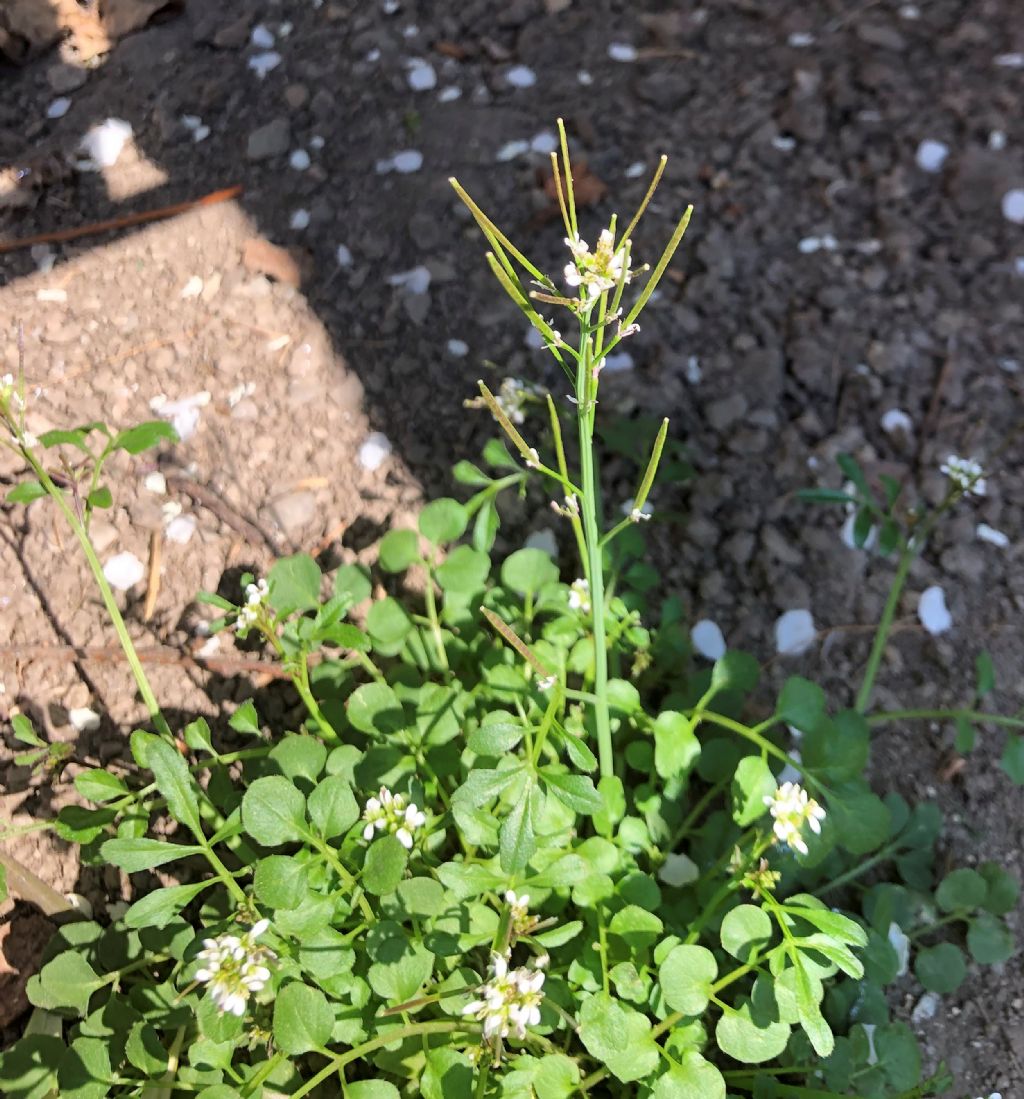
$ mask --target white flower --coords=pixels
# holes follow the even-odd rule
[[[809,798],[807,792],[796,783],[786,782],[777,788],[774,795],[765,795],[763,801],[769,808],[774,821],[773,830],[778,840],[789,845],[802,854],[807,854],[808,849],[801,835],[802,826],[806,823],[816,835],[821,832],[820,822],[826,815],[825,810],[814,800]]]
[[[260,579],[253,583],[249,583],[245,590],[245,605],[239,608],[235,619],[234,628],[237,634],[244,638],[250,629],[257,624],[260,609],[265,603],[268,592],[268,585],[266,579]]]
[[[503,380],[495,397],[496,402],[511,422],[515,424],[522,424],[525,419],[525,407],[529,400],[535,393],[535,389],[518,379],[509,377]]]
[[[249,996],[262,990],[270,978],[270,971],[265,963],[274,961],[277,957],[270,949],[259,945],[256,941],[269,927],[268,919],[261,919],[241,935],[227,934],[203,940],[203,948],[196,957],[203,964],[195,974],[196,980],[209,986],[209,992],[219,1011],[240,1016],[244,1014]]]
[[[591,602],[589,584],[586,579],[580,578],[571,583],[568,600],[570,609],[579,611],[587,616],[591,610]]]
[[[528,468],[539,469],[541,465],[539,454],[536,448],[530,448],[526,460],[526,464]]]
[[[962,458],[951,454],[940,467],[940,471],[950,479],[954,486],[969,495],[986,496],[986,482],[983,468],[977,460],[972,458]]]
[[[634,508],[630,510],[629,517],[631,522],[636,523],[643,521],[649,521],[654,510],[646,502],[641,508]]]
[[[497,1041],[512,1034],[521,1039],[525,1038],[527,1027],[539,1025],[545,975],[542,967],[508,969],[508,958],[501,955],[493,955],[491,963],[492,978],[480,988],[480,997],[465,1005],[461,1014],[474,1016],[482,1022],[484,1039]]]
[[[529,915],[528,908],[530,898],[528,894],[518,895],[511,889],[505,893],[505,898],[510,910],[510,925],[513,935],[518,936],[527,934],[536,922],[535,918]]]
[[[583,290],[585,307],[592,305],[602,293],[612,290],[622,281],[630,281],[629,263],[626,249],[621,243],[617,250],[610,229],[604,229],[600,234],[596,250],[591,253],[586,242],[579,237],[566,238],[565,242],[573,256],[573,262],[566,266],[564,272],[565,281],[569,286]]]
[[[363,819],[366,823],[363,830],[363,838],[368,842],[372,840],[377,832],[387,832],[394,835],[405,849],[412,849],[416,831],[425,825],[427,816],[413,803],[406,804],[404,796],[400,794],[394,794],[386,787],[381,786],[377,796],[369,798],[365,804]]]

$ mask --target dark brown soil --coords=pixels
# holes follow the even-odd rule
[[[833,456],[851,451],[870,470],[908,478],[932,501],[943,491],[937,464],[950,452],[979,455],[991,472],[987,498],[962,505],[915,568],[877,696],[881,706],[957,704],[970,696],[975,653],[988,648],[999,673],[994,705],[1010,713],[1024,704],[1022,525],[1020,332],[1024,313],[1024,228],[1002,217],[1001,196],[1024,183],[1023,72],[996,59],[1024,48],[1024,24],[1016,0],[802,4],[749,0],[703,7],[603,0],[471,0],[431,4],[237,0],[233,5],[191,3],[185,15],[123,40],[71,96],[67,115],[50,122],[55,55],[0,74],[0,163],[33,169],[29,208],[0,214],[0,240],[76,226],[242,184],[242,197],[167,221],[58,247],[54,270],[42,274],[27,250],[0,257],[3,371],[16,367],[15,325],[24,325],[33,429],[103,418],[121,427],[149,416],[150,400],[210,393],[194,435],[174,451],[166,499],[144,488],[145,462],[117,464],[111,481],[118,507],[97,525],[102,559],[129,550],[145,562],[168,498],[197,522],[187,545],[164,540],[160,591],[151,620],[143,622],[144,582],[126,600],[140,646],[201,650],[194,593],[271,560],[271,546],[358,558],[387,523],[404,520],[425,494],[451,490],[450,465],[476,453],[489,425],[461,405],[481,374],[561,384],[487,274],[480,243],[446,183],[455,173],[539,262],[561,267],[561,238],[538,180],[542,154],[497,159],[510,141],[530,141],[564,115],[577,152],[608,191],[583,222],[589,240],[613,209],[633,209],[662,150],[671,164],[633,253],[653,259],[685,202],[696,205],[694,221],[663,290],[630,348],[635,365],[604,388],[607,412],[669,415],[699,474],[688,486],[654,495],[663,586],[722,627],[729,644],[772,658],[772,625],[782,610],[806,606],[825,635],[810,655],[772,662],[772,673],[817,677],[840,704],[851,700],[892,575],[892,564],[843,545],[837,515],[800,506],[791,493],[807,483],[838,484]],[[0,516],[0,716],[19,706],[54,738],[76,742],[73,763],[52,783],[10,763],[2,770],[2,818],[22,823],[50,815],[72,798],[75,769],[124,757],[124,730],[142,715],[123,665],[95,649],[114,645],[76,550],[39,505]],[[875,756],[878,787],[937,801],[947,814],[950,863],[996,859],[1021,874],[1024,797],[997,768],[1002,735],[992,730],[951,778],[951,729],[919,723],[881,731]],[[947,1059],[961,1094],[1011,1093],[1024,1079],[1024,969],[1019,953],[997,971],[977,972],[918,1029],[931,1062]],[[189,662],[151,664],[153,682],[176,722],[270,685],[233,664],[211,672]],[[104,174],[67,174],[54,168],[90,126],[111,116],[131,122],[135,141]],[[61,843],[34,834],[9,846],[62,891],[76,888],[101,905],[111,884],[82,875]],[[270,281],[255,268],[251,240],[262,238],[294,250],[302,286]],[[943,585],[955,626],[938,639],[917,627],[916,596],[931,583]],[[251,30],[261,19],[276,36],[282,62],[261,81],[248,67]],[[385,433],[395,450],[377,471],[362,469],[356,454],[371,430]],[[921,171],[914,154],[926,138],[950,148],[940,172]],[[379,174],[377,164],[404,149],[423,153],[418,172]],[[424,265],[431,275],[426,295],[389,285],[388,278]],[[102,715],[101,727],[78,738],[66,713],[87,705]],[[433,65],[436,88],[410,89],[408,59]],[[898,407],[915,425],[909,437],[883,431],[882,414]],[[627,469],[611,463],[608,497],[625,497]],[[186,470],[205,491],[201,500],[183,493],[172,474]],[[1008,535],[1005,549],[977,539],[979,521]],[[200,116],[210,135],[196,144],[183,116]],[[635,45],[635,61],[610,60],[611,43]],[[532,87],[510,86],[513,66],[535,73]],[[522,517],[522,532],[550,524],[543,514]],[[289,151],[308,151],[309,169],[290,167]],[[71,660],[66,645],[92,647],[87,659]],[[297,209],[309,211],[309,228],[291,228]],[[203,281],[200,295],[181,297],[194,275]],[[907,980],[907,1014],[922,990]],[[3,456],[0,477],[14,476],[17,462]],[[259,160],[260,142],[282,151]]]

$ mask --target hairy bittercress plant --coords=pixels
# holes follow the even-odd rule
[[[569,253],[558,281],[540,271],[455,183],[492,247],[487,262],[573,383],[571,409],[518,383],[479,393],[512,448],[492,439],[479,466],[460,461],[454,475],[474,496],[429,502],[413,530],[391,530],[379,544],[378,575],[396,593],[372,601],[370,575],[348,564],[327,577],[308,555],[283,558],[262,578],[245,575],[236,601],[205,595],[224,615],[215,626],[255,639],[284,667],[306,710],[301,728],[268,728],[249,699],[216,735],[202,719],[172,730],[160,712],[87,534],[90,509],[110,504],[100,471],[114,449],[135,453],[170,436],[163,424],[114,433],[98,423],[33,439],[25,433],[23,380],[0,384],[0,415],[29,474],[8,500],[52,499],[82,545],[150,714],[152,729],[130,734],[133,765],[78,774],[75,787],[95,808],[67,807],[50,826],[94,865],[118,867],[132,883],[128,903],[60,927],[28,992],[35,1009],[22,1038],[0,1057],[0,1089],[13,1099],[198,1096],[202,1099],[345,1096],[354,1099],[613,1096],[672,1099],[931,1095],[944,1076],[925,1081],[911,1029],[892,1018],[883,989],[909,967],[927,989],[952,992],[974,962],[1002,961],[1014,947],[1002,917],[1017,903],[1017,882],[992,863],[935,877],[936,809],[873,794],[865,780],[872,724],[925,713],[872,713],[869,698],[895,608],[886,608],[855,709],[830,708],[819,686],[794,675],[772,699],[751,656],[731,651],[709,669],[693,662],[680,601],[662,598],[644,560],[643,519],[669,431],[662,422],[621,521],[606,521],[594,440],[603,363],[630,334],[685,232],[688,210],[631,305],[626,295],[646,272],[633,266],[631,236],[665,165],[624,233],[613,218],[591,250],[577,219],[565,138],[553,163]],[[500,493],[529,490],[535,474],[571,533],[580,560],[563,575],[547,552],[523,548],[494,561]],[[895,591],[936,518],[913,514],[908,535],[897,521],[893,486],[880,505],[856,463],[843,459],[854,493],[815,490],[817,497],[854,505],[900,558]],[[43,905],[54,894],[9,858],[11,888]],[[1019,728],[1024,722],[970,709],[926,715]],[[567,341],[537,305],[564,310],[577,332]],[[979,472],[958,467],[954,496],[977,487]],[[412,569],[423,596],[405,596],[398,579]],[[16,737],[43,751],[26,719],[19,719]],[[575,422],[575,449],[562,432],[565,413]],[[790,730],[801,733],[799,761],[789,753]]]

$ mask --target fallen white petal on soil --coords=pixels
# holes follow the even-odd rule
[[[532,138],[530,142],[530,148],[533,152],[545,155],[549,154],[557,149],[559,144],[557,136],[550,131],[541,131]]]
[[[787,40],[789,45],[794,48],[807,48],[815,43],[815,37],[812,33],[796,31],[790,34]]]
[[[642,161],[636,161],[629,165],[624,172],[625,177],[631,179],[638,178],[644,174],[647,165]]]
[[[282,58],[278,52],[270,50],[251,56],[248,61],[248,68],[254,72],[259,79],[263,79],[281,64]]]
[[[79,707],[68,710],[68,720],[72,727],[79,732],[91,731],[97,729],[100,724],[100,715],[89,707]]]
[[[940,586],[934,585],[925,589],[921,594],[918,605],[918,616],[921,623],[928,632],[933,635],[938,635],[950,629],[953,623],[951,615],[946,605],[944,591]]]
[[[925,172],[936,173],[941,170],[949,154],[949,147],[945,143],[932,139],[924,139],[919,145],[915,157],[918,167]]]
[[[1011,52],[998,55],[994,58],[994,64],[999,67],[1014,68],[1024,68],[1024,53],[1018,52]]]
[[[984,523],[979,523],[976,528],[976,535],[979,540],[991,544],[1000,548],[1005,548],[1009,546],[1010,540],[1008,536],[1003,532]]]
[[[525,542],[525,548],[538,549],[557,559],[558,553],[557,539],[554,531],[549,528],[541,528],[528,536]]]
[[[308,210],[301,208],[295,210],[292,214],[290,220],[290,227],[294,230],[301,231],[307,229],[310,223],[311,216]]]
[[[671,887],[681,887],[696,881],[699,876],[699,868],[687,855],[679,853],[674,853],[667,856],[664,863],[658,872],[659,879],[665,884]]]
[[[431,63],[419,58],[415,58],[407,62],[408,70],[407,79],[410,88],[415,91],[428,91],[436,87],[437,81],[436,73]]]
[[[211,395],[207,390],[172,401],[162,394],[155,397],[150,401],[150,408],[159,416],[172,424],[181,441],[185,441],[193,435],[199,422],[201,409],[210,403]]]
[[[536,75],[534,71],[525,65],[517,65],[508,70],[505,75],[506,82],[513,87],[522,89],[532,87],[536,82]]]
[[[103,573],[109,584],[117,590],[126,591],[130,589],[145,576],[145,565],[133,554],[127,551],[118,554],[109,559],[103,567]]]
[[[464,357],[468,354],[469,348],[467,343],[461,339],[453,338],[448,341],[446,346],[449,353],[454,357],[460,358]]]
[[[345,244],[339,244],[336,250],[336,260],[339,267],[346,268],[351,267],[353,262],[353,256],[351,251]]]
[[[449,85],[442,89],[438,94],[437,98],[439,103],[448,103],[460,99],[462,94],[461,89],[455,85]]]
[[[842,541],[848,548],[870,552],[876,549],[878,532],[876,526],[872,526],[862,546],[857,545],[854,536],[854,529],[856,522],[856,512],[851,512],[846,518],[840,532]]]
[[[311,166],[311,159],[309,153],[304,149],[296,149],[289,155],[289,164],[292,169],[298,171],[305,171]]]
[[[888,929],[888,940],[896,953],[899,965],[897,976],[903,976],[908,972],[910,953],[910,940],[897,923],[891,922]]]
[[[716,661],[726,654],[726,643],[721,629],[713,620],[703,619],[694,624],[690,632],[691,641],[696,651],[705,658],[711,661]]]
[[[47,118],[55,120],[64,117],[70,108],[72,101],[69,97],[59,97],[51,102],[47,109],[46,114]]]
[[[35,295],[38,302],[61,304],[66,303],[68,299],[67,291],[62,288],[40,288]]]
[[[393,170],[400,174],[409,174],[418,171],[423,165],[423,154],[417,150],[404,150],[395,154],[391,160]]]
[[[588,70],[580,70],[577,74],[577,79],[580,84],[584,86],[589,86],[593,84],[593,76]]]
[[[1002,201],[1002,208],[1003,216],[1013,224],[1024,224],[1024,189],[1017,188],[1007,191],[1004,195]]]
[[[375,432],[370,434],[360,447],[358,453],[358,461],[365,470],[374,471],[380,467],[392,451],[392,444],[384,434],[379,432]]]
[[[881,418],[881,428],[889,435],[900,433],[911,434],[913,430],[913,422],[908,414],[900,409],[890,409],[885,412]]]
[[[868,1053],[865,1064],[870,1065],[878,1064],[878,1057],[874,1042],[874,1033],[878,1024],[861,1024],[863,1030],[868,1044]]]
[[[638,55],[636,48],[632,44],[626,43],[614,42],[609,44],[607,52],[609,58],[614,61],[622,63],[629,63],[635,61]]]
[[[123,119],[108,118],[103,122],[91,127],[82,138],[78,146],[78,150],[86,158],[77,163],[78,170],[97,171],[111,167],[117,162],[126,144],[133,136],[132,125]]]
[[[918,1024],[931,1020],[936,1015],[940,999],[937,993],[927,991],[918,1001],[911,1013],[911,1023]]]
[[[780,655],[799,655],[807,651],[816,641],[816,632],[812,615],[807,609],[794,609],[786,612],[778,618],[774,627],[776,650]]]
[[[696,385],[702,381],[703,375],[700,365],[699,358],[695,355],[690,355],[687,359],[684,372],[684,376],[689,384]]]
[[[999,152],[1005,150],[1007,143],[1007,137],[1005,132],[997,129],[990,132],[988,139],[988,148],[993,151]]]
[[[775,135],[771,140],[771,144],[776,150],[787,153],[793,151],[796,147],[796,139],[787,135]]]
[[[431,281],[431,275],[429,269],[422,264],[407,271],[388,276],[387,281],[390,286],[403,289],[412,294],[425,294],[429,288]]]

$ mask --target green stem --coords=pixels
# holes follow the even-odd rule
[[[605,633],[605,604],[602,551],[597,511],[598,501],[593,434],[595,402],[591,397],[591,345],[589,331],[584,322],[577,380],[578,419],[582,489],[580,500],[584,533],[588,555],[587,568],[591,599],[594,646],[594,693],[597,699],[595,711],[601,777],[614,777],[615,771],[609,708],[607,696],[608,660]]]
[[[856,698],[855,707],[858,713],[865,713],[869,704],[874,684],[899,603],[910,569],[917,554],[917,550],[911,547],[919,543],[909,542],[902,552],[893,582],[875,634],[862,682]]]
[[[480,1066],[477,1077],[475,1092],[475,1099],[481,1099],[485,1096],[490,1072],[490,1062],[483,1056]]]
[[[370,1053],[385,1046],[401,1042],[408,1038],[423,1035],[450,1033],[455,1031],[472,1029],[477,1024],[458,1021],[435,1021],[413,1024],[400,1028],[395,1028],[341,1054],[335,1055],[327,1066],[295,1092],[291,1093],[291,1099],[299,1099],[313,1091],[322,1083],[351,1062],[363,1059]]]
[[[424,560],[422,563],[426,573],[425,600],[438,659],[442,670],[448,674],[450,667],[444,643],[442,631],[437,609],[434,587],[434,577],[432,564]]]
[[[952,720],[963,719],[978,723],[985,723],[1014,728],[1024,728],[1024,718],[989,713],[968,709],[933,710],[929,709],[909,709],[905,710],[880,712],[868,715],[866,719],[869,725],[881,724],[903,720]]]
[[[761,751],[795,768],[803,774],[805,784],[816,792],[820,792],[825,789],[823,785],[806,772],[806,767],[761,735],[757,730],[713,711],[689,711],[685,715],[725,728],[750,741],[759,747]],[[758,727],[764,727],[778,720],[774,718]]]
[[[31,452],[26,448],[24,452],[40,482],[57,505],[78,540],[94,578],[141,695],[154,725],[161,734],[169,739],[173,739],[171,731],[163,715],[138,656],[111,588],[103,572],[102,566],[84,526],[68,503],[64,493],[58,488]]]
[[[896,842],[887,845],[870,857],[859,863],[847,871],[839,875],[827,883],[816,888],[815,892],[819,896],[838,888],[861,876],[878,864],[891,858],[901,845]]]

